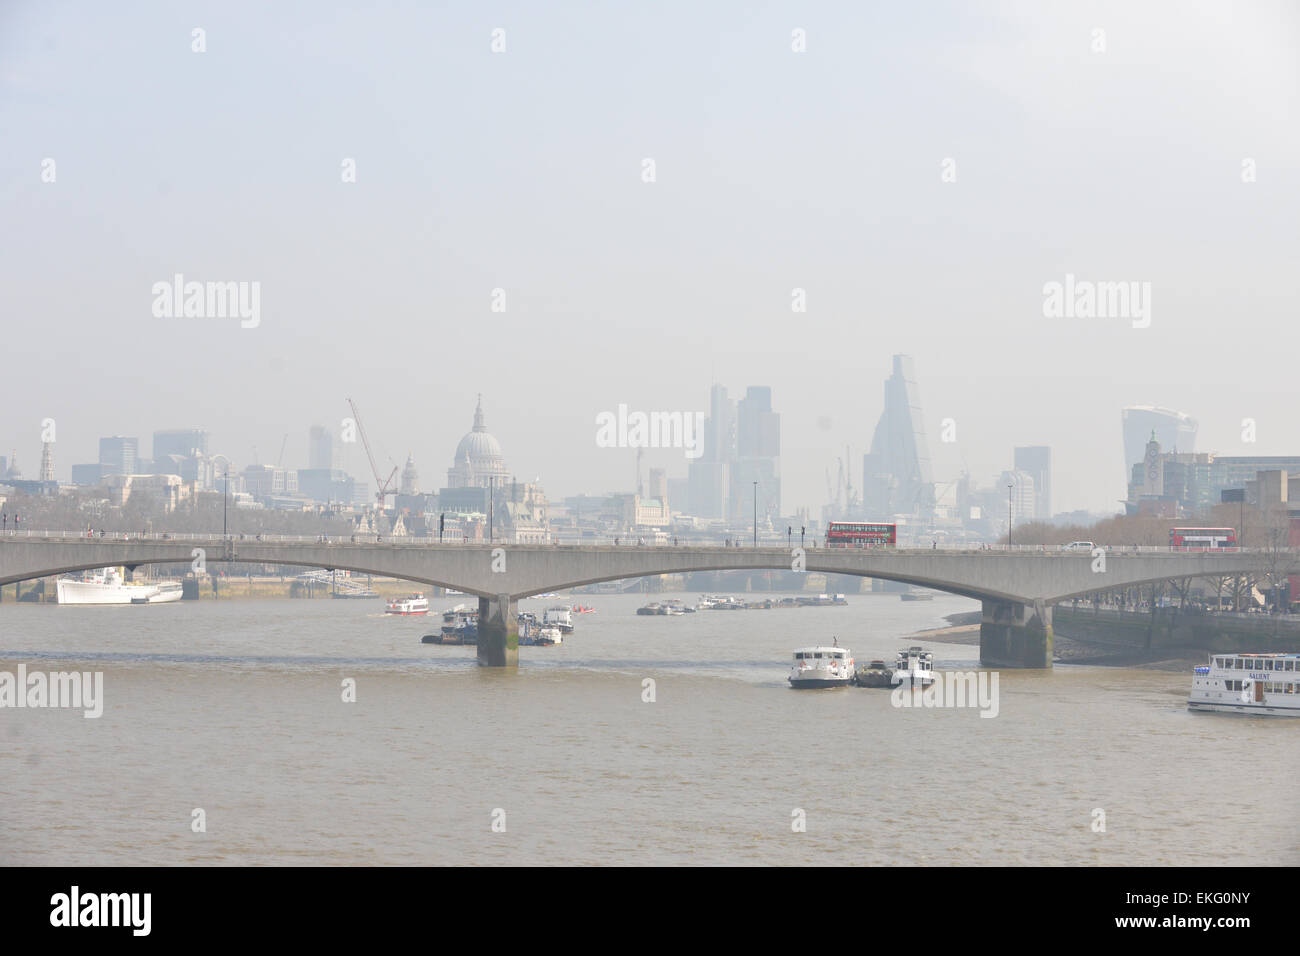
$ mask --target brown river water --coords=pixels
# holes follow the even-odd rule
[[[1085,666],[999,673],[997,717],[983,718],[977,708],[894,707],[888,689],[791,690],[785,680],[793,647],[839,640],[860,662],[917,642],[934,651],[937,670],[977,670],[978,647],[909,639],[916,630],[945,626],[943,615],[979,607],[957,596],[906,604],[895,596],[849,595],[849,606],[637,617],[636,606],[672,595],[575,595],[562,602],[594,605],[559,647],[523,647],[517,672],[479,668],[472,648],[420,644],[442,619],[385,617],[381,601],[228,600],[139,607],[0,606],[0,671],[103,671],[103,716],[87,720],[80,709],[0,708],[0,864],[1108,864],[1300,864],[1300,721],[1188,713],[1191,674]],[[521,609],[540,612],[556,601],[525,600]],[[343,680],[355,680],[355,702],[343,702]],[[203,810],[206,832],[192,830],[195,809]],[[435,612],[466,599],[433,599]],[[653,679],[654,701],[643,701],[645,679]]]

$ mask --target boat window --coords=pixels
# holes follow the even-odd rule
[[[1264,662],[1264,669],[1272,671],[1274,662],[1270,659],[1266,659]]]
[[[812,656],[816,659],[821,659],[823,656],[822,652],[815,652]]]
[[[1284,671],[1293,671],[1293,663],[1290,659],[1284,662]]]

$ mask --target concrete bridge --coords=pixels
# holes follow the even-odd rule
[[[1261,572],[1278,559],[1266,551],[1182,552],[1161,548],[1084,552],[1046,551],[1032,547],[981,550],[780,548],[631,546],[449,545],[374,540],[292,538],[280,536],[142,535],[79,536],[54,533],[26,532],[0,534],[0,585],[102,566],[234,562],[292,565],[390,576],[474,594],[480,598],[479,662],[493,667],[517,665],[516,600],[535,594],[609,580],[673,573],[726,570],[777,570],[843,574],[892,580],[961,595],[982,601],[981,661],[987,665],[1042,668],[1052,666],[1051,605],[1096,591],[1180,578]]]

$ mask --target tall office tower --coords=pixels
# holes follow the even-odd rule
[[[757,481],[757,512],[774,520],[780,516],[780,415],[772,410],[770,386],[749,386],[745,396],[736,406],[736,452],[731,474],[731,501],[734,519],[750,518],[753,514],[755,487],[753,482]]]
[[[55,480],[52,450],[53,446],[53,442],[43,442],[42,454],[39,477],[41,482],[51,482]]]
[[[1038,520],[1050,520],[1052,515],[1051,496],[1051,449],[1047,446],[1021,446],[1014,449],[1014,469],[1028,474],[1033,478],[1035,493],[1035,507],[1033,517]]]
[[[668,483],[665,470],[658,468],[650,468],[649,475],[648,498],[666,502],[668,498]]]
[[[1198,423],[1186,414],[1169,409],[1150,405],[1128,406],[1122,410],[1122,428],[1125,462],[1125,486],[1129,483],[1133,474],[1133,466],[1144,461],[1148,443],[1154,434],[1162,449],[1167,452],[1194,453]]]
[[[131,437],[113,436],[99,439],[99,461],[102,476],[115,475],[128,475],[136,473],[138,453],[138,439]]]
[[[184,458],[193,458],[207,455],[209,436],[207,431],[195,428],[155,431],[153,435],[153,458],[156,463],[164,461],[169,456],[174,455]]]
[[[735,455],[736,441],[736,403],[728,399],[725,386],[713,385],[710,392],[710,413],[704,424],[703,440],[700,457],[691,461],[688,470],[689,493],[688,512],[698,517],[721,518],[729,515],[729,500],[731,488],[730,472]]]
[[[874,432],[870,452],[864,456],[863,499],[867,517],[879,519],[895,514],[930,515],[934,506],[934,491],[927,440],[923,421],[919,392],[911,357],[902,354],[893,356],[893,373],[884,385],[884,409]]]
[[[1018,526],[1034,519],[1037,510],[1035,502],[1036,492],[1033,475],[1016,468],[1010,471],[1004,471],[999,477],[997,489],[1001,497],[1001,511],[1005,520],[1008,506],[1010,507],[1014,526]]]
[[[335,448],[332,434],[327,427],[319,425],[314,425],[310,427],[308,453],[310,470],[337,470],[339,457]]]

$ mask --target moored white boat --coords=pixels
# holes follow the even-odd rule
[[[1188,704],[1188,710],[1271,716],[1300,717],[1300,653],[1251,653],[1243,652],[1230,654],[1218,653],[1210,655],[1208,664],[1195,667],[1192,687]]]
[[[850,650],[836,646],[800,647],[793,652],[793,662],[788,680],[793,688],[804,689],[849,686],[854,675],[854,663]]]
[[[120,569],[114,566],[84,572],[80,577],[64,576],[56,580],[56,602],[61,605],[121,605],[169,603],[180,600],[182,596],[182,585],[178,582],[144,583],[130,583],[125,581]]]

